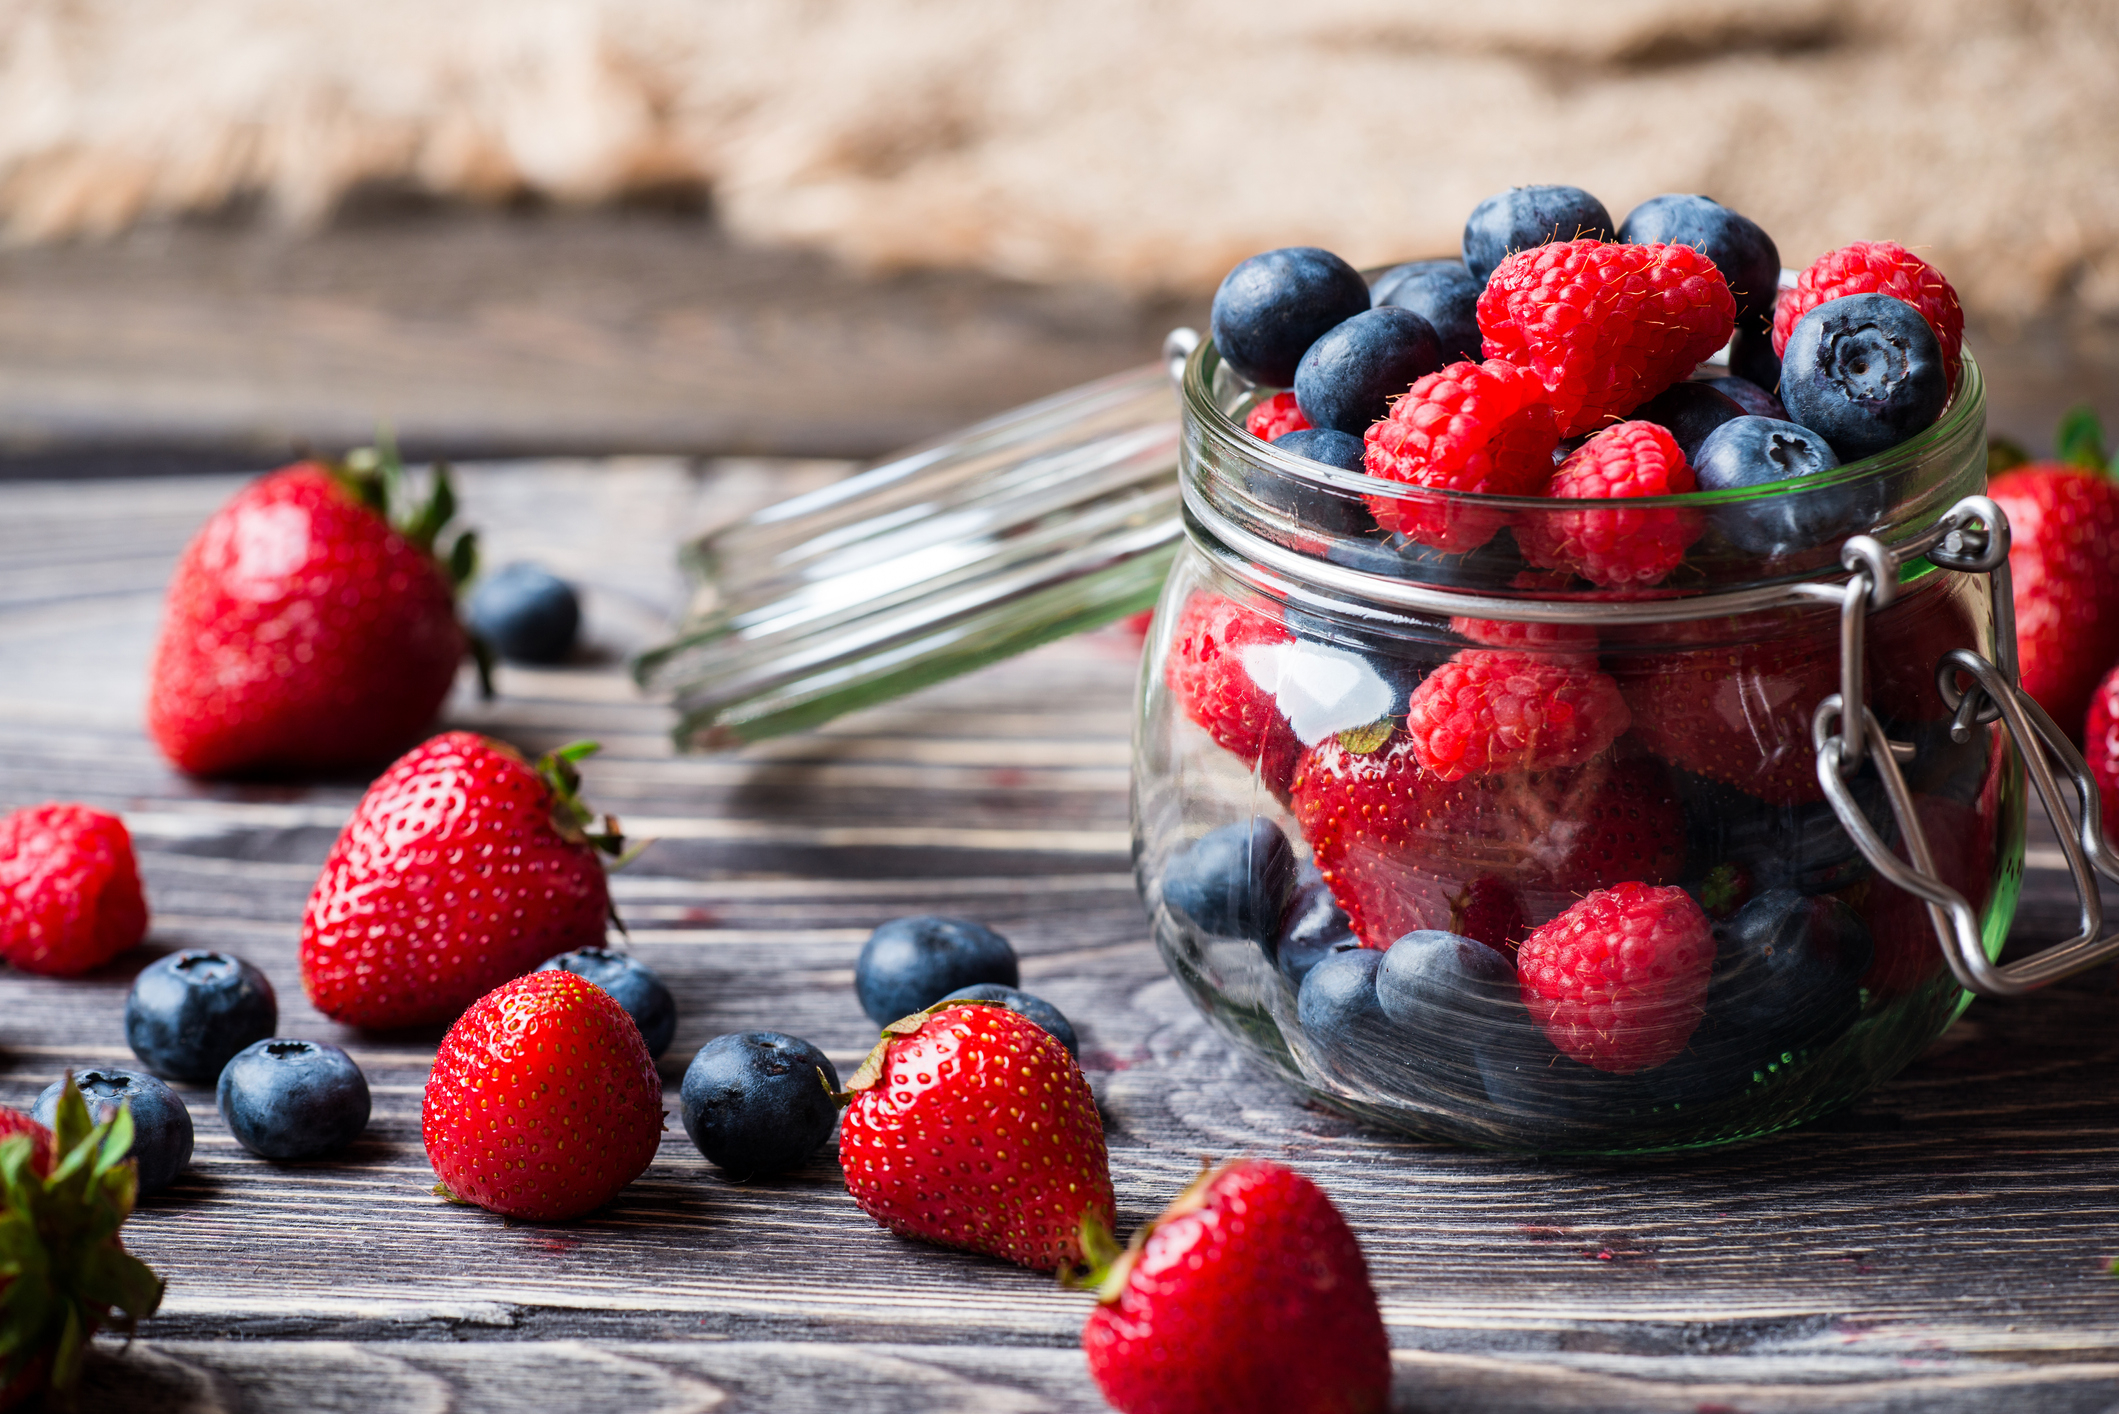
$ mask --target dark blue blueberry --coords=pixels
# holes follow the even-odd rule
[[[1070,1022],[1056,1007],[1041,998],[1016,988],[994,984],[978,984],[951,991],[942,1001],[985,1001],[997,1003],[1029,1020],[1059,1040],[1070,1054],[1078,1057],[1079,1045],[1077,1036]]]
[[[1361,947],[1347,916],[1315,867],[1306,866],[1296,885],[1295,893],[1277,936],[1270,941],[1261,940],[1260,946],[1292,985],[1300,986],[1310,969],[1331,953]]]
[[[1671,773],[1686,823],[1688,846],[1687,879],[1703,882],[1719,866],[1734,865],[1757,890],[1789,889],[1808,894],[1836,891],[1869,876],[1871,869],[1829,804],[1822,800],[1796,805],[1773,805],[1732,786],[1677,769]],[[1865,815],[1888,840],[1892,814],[1880,780],[1870,770],[1852,779],[1849,788]]]
[[[1738,404],[1746,415],[1760,416],[1780,420],[1787,420],[1786,411],[1779,399],[1765,388],[1747,378],[1739,376],[1729,376],[1710,381],[1708,385]]]
[[[1618,239],[1624,243],[1687,245],[1710,258],[1726,280],[1736,302],[1738,322],[1756,328],[1769,327],[1777,294],[1781,260],[1773,239],[1753,221],[1702,195],[1666,194],[1651,198],[1633,209],[1619,229]]]
[[[810,1042],[771,1030],[719,1035],[700,1049],[688,1068],[680,1087],[683,1127],[702,1155],[728,1176],[739,1180],[780,1174],[803,1165],[829,1137],[837,1117],[838,1076],[830,1060]]]
[[[1014,986],[1020,981],[1016,953],[1005,937],[978,923],[929,915],[893,919],[876,928],[862,948],[855,966],[855,987],[863,1010],[879,1027],[924,1009],[959,987],[988,982]]]
[[[129,1102],[135,1134],[131,1155],[138,1164],[139,1191],[144,1194],[158,1191],[172,1182],[191,1160],[194,1142],[194,1126],[184,1102],[166,1083],[147,1073],[108,1067],[77,1071],[74,1078],[94,1121],[100,1124],[115,1114],[120,1104]],[[33,1118],[50,1128],[54,1123],[64,1081],[53,1083],[38,1095],[31,1112]]]
[[[1310,346],[1299,361],[1293,384],[1299,406],[1311,425],[1357,435],[1388,414],[1391,401],[1405,394],[1415,380],[1442,367],[1441,348],[1435,330],[1423,317],[1406,308],[1386,306],[1367,310],[1330,329]]]
[[[1224,364],[1253,383],[1283,388],[1293,383],[1299,361],[1312,344],[1332,328],[1370,308],[1368,287],[1358,271],[1338,256],[1316,247],[1289,247],[1257,254],[1235,266],[1220,284],[1212,303],[1210,329]]]
[[[1884,509],[1884,488],[1880,481],[1857,481],[1812,489],[1790,485],[1774,495],[1714,509],[1710,517],[1725,538],[1740,549],[1761,556],[1784,556],[1868,529]],[[1840,461],[1823,436],[1795,423],[1745,415],[1722,425],[1707,436],[1695,465],[1698,490],[1713,491],[1752,488],[1833,471]]]
[[[1845,902],[1829,895],[1805,895],[1789,889],[1772,889],[1758,895],[1730,918],[1716,925],[1717,953],[1702,1026],[1692,1038],[1691,1049],[1709,1062],[1719,1059],[1750,1067],[1771,1054],[1823,1045],[1848,1030],[1858,1017],[1861,1003],[1859,980],[1873,961],[1873,940],[1859,915]]]
[[[631,956],[602,948],[585,948],[558,955],[541,964],[537,971],[562,970],[584,978],[611,995],[637,1024],[650,1056],[659,1058],[673,1041],[678,1014],[672,993],[653,970]]]
[[[371,1097],[364,1073],[345,1051],[329,1044],[284,1038],[259,1041],[238,1053],[221,1072],[215,1095],[224,1122],[244,1148],[268,1160],[295,1160],[319,1157],[340,1150],[361,1135],[370,1117]]]
[[[470,595],[466,611],[471,629],[505,660],[528,664],[551,664],[563,661],[573,648],[580,624],[580,607],[573,589],[541,566],[517,561],[482,579]]]
[[[1427,319],[1439,339],[1444,363],[1464,360],[1483,361],[1483,337],[1476,322],[1476,303],[1483,283],[1474,278],[1461,259],[1412,262],[1395,266],[1383,273],[1370,287],[1373,305],[1407,308]]]
[[[1535,185],[1514,188],[1483,200],[1467,219],[1462,242],[1463,263],[1482,288],[1500,263],[1511,253],[1549,243],[1580,239],[1613,240],[1613,223],[1605,206],[1589,193],[1570,186]]]
[[[1505,528],[1486,543],[1465,554],[1450,554],[1393,534],[1371,542],[1341,542],[1326,548],[1326,560],[1365,572],[1394,577],[1419,580],[1459,588],[1509,588],[1516,576],[1528,567],[1511,532]]]
[[[1379,1003],[1399,1032],[1392,1054],[1397,1062],[1412,1069],[1425,1092],[1487,1098],[1479,1056],[1500,1057],[1527,1047],[1542,1049],[1546,1042],[1522,1005],[1515,967],[1500,952],[1480,942],[1440,930],[1419,930],[1400,937],[1385,952],[1375,980]]]
[[[1357,948],[1330,952],[1309,969],[1297,993],[1297,1019],[1302,1032],[1329,1070],[1348,1080],[1383,1068],[1397,1041],[1396,1028],[1381,1007],[1374,982],[1385,954],[1377,949]]]
[[[1359,473],[1365,472],[1365,445],[1361,437],[1334,429],[1313,427],[1286,433],[1274,440],[1273,445],[1286,452],[1344,470]],[[1367,528],[1373,529],[1373,519],[1368,517]],[[1355,505],[1360,506],[1365,516],[1365,506],[1356,500]],[[1357,531],[1342,531],[1339,533],[1361,533]]]
[[[1281,828],[1262,816],[1213,830],[1176,856],[1167,868],[1160,887],[1163,904],[1186,917],[1202,932],[1212,936],[1258,940],[1276,937],[1293,888],[1296,865],[1292,849]]]
[[[1696,462],[1701,444],[1717,427],[1747,414],[1745,409],[1710,382],[1683,381],[1675,384],[1628,413],[1628,419],[1651,422],[1669,431],[1689,462]]]
[[[1782,359],[1774,350],[1770,331],[1762,331],[1740,325],[1733,334],[1730,348],[1729,367],[1731,374],[1748,382],[1770,394],[1778,388],[1781,376]],[[1762,412],[1757,415],[1785,417],[1783,412]]]
[[[1378,530],[1362,496],[1290,474],[1263,461],[1245,463],[1245,488],[1259,501],[1277,511],[1291,523],[1284,538],[1303,546],[1315,546],[1319,533],[1339,539],[1372,536]],[[1329,429],[1306,429],[1283,434],[1272,445],[1290,454],[1345,470],[1361,472],[1364,446],[1360,438]]]
[[[249,963],[219,952],[186,950],[160,958],[140,972],[128,997],[125,1014],[126,1037],[136,1056],[155,1073],[169,1079],[200,1081],[215,1078],[229,1059],[252,1042],[272,1035],[277,1023],[276,995],[268,979]]]
[[[1848,296],[1818,304],[1797,322],[1784,349],[1779,394],[1792,419],[1825,437],[1842,461],[1852,461],[1890,449],[1933,423],[1947,400],[1948,380],[1940,346],[1925,318],[1914,307],[1890,296],[1872,293]]]

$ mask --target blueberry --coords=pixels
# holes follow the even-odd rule
[[[1253,383],[1285,388],[1293,383],[1298,363],[1309,347],[1329,330],[1370,308],[1368,287],[1357,270],[1335,254],[1313,247],[1288,247],[1252,256],[1234,267],[1220,284],[1212,303],[1210,328],[1224,364]]]
[[[1948,397],[1948,379],[1940,346],[1925,318],[1914,307],[1890,296],[1872,293],[1847,296],[1817,305],[1797,322],[1784,349],[1779,394],[1794,421],[1821,434],[1844,462],[1888,450],[1936,421]]]
[[[186,950],[160,958],[140,972],[128,997],[125,1013],[126,1038],[137,1057],[155,1073],[169,1079],[200,1081],[213,1079],[231,1057],[253,1041],[271,1036],[277,1021],[276,995],[267,977],[245,961],[218,952]]]
[[[1329,952],[1309,969],[1297,993],[1297,1017],[1301,1030],[1335,1073],[1349,1078],[1363,1071],[1371,1071],[1394,1048],[1396,1028],[1382,1009],[1374,983],[1385,954],[1369,947]]]
[[[1441,930],[1419,930],[1400,937],[1385,951],[1375,982],[1379,1003],[1400,1032],[1397,1057],[1415,1064],[1427,1089],[1443,1088],[1485,1098],[1478,1055],[1497,1056],[1543,1041],[1521,1003],[1515,967],[1501,953],[1483,943]]]
[[[266,1159],[291,1160],[314,1158],[337,1151],[361,1136],[370,1116],[371,1098],[365,1075],[346,1052],[335,1046],[302,1040],[280,1038],[260,1041],[238,1053],[221,1072],[215,1096],[224,1122],[244,1148]]]
[[[1465,554],[1451,554],[1392,534],[1369,542],[1342,541],[1326,548],[1326,560],[1369,573],[1408,579],[1416,579],[1457,588],[1505,589],[1528,567],[1511,532],[1505,528],[1479,547]]]
[[[1688,843],[1687,879],[1703,881],[1720,865],[1735,865],[1750,884],[1760,889],[1788,889],[1807,894],[1832,892],[1869,876],[1871,869],[1828,802],[1820,800],[1799,805],[1773,805],[1735,787],[1679,770],[1671,773],[1686,824]],[[1848,783],[1865,816],[1888,840],[1891,814],[1880,780],[1867,770]]]
[[[1716,508],[1711,516],[1725,538],[1742,550],[1764,556],[1785,555],[1867,529],[1883,511],[1884,489],[1880,482],[1868,481],[1809,489],[1791,486],[1774,495]],[[1752,488],[1833,471],[1840,462],[1823,436],[1795,423],[1745,415],[1715,429],[1701,446],[1695,467],[1698,490],[1713,491]]]
[[[1683,381],[1673,385],[1627,414],[1629,419],[1651,422],[1669,431],[1689,462],[1696,463],[1701,445],[1709,434],[1721,425],[1747,414],[1745,409],[1710,382]]]
[[[1781,376],[1782,359],[1774,350],[1770,331],[1762,331],[1746,326],[1739,326],[1733,334],[1730,348],[1729,367],[1731,374],[1748,382],[1770,394],[1777,390]],[[1759,413],[1777,418],[1785,416],[1781,411]]]
[[[1633,209],[1619,229],[1618,239],[1624,243],[1687,245],[1707,256],[1723,275],[1735,299],[1737,322],[1756,328],[1770,327],[1782,261],[1773,239],[1753,221],[1702,195],[1666,194],[1651,198]]]
[[[1425,318],[1410,310],[1392,305],[1362,311],[1318,337],[1299,360],[1293,384],[1299,406],[1312,427],[1329,428],[1356,435],[1388,414],[1391,400],[1405,394],[1415,380],[1442,367],[1441,347],[1435,331]]]
[[[1351,472],[1365,473],[1365,444],[1360,437],[1334,429],[1314,427],[1286,433],[1275,439],[1273,445],[1292,454]],[[1373,518],[1366,516],[1365,506],[1354,502],[1362,510],[1366,525],[1355,522],[1357,528],[1340,531],[1351,534],[1374,528]]]
[[[1346,915],[1322,877],[1312,868],[1305,868],[1278,934],[1270,943],[1261,941],[1261,946],[1291,984],[1299,987],[1313,968],[1327,956],[1362,946]]]
[[[1427,319],[1439,339],[1444,362],[1483,360],[1483,337],[1476,322],[1476,302],[1483,286],[1459,259],[1412,262],[1390,268],[1371,284],[1373,305],[1407,308]]]
[[[1464,229],[1462,248],[1463,261],[1473,278],[1483,287],[1501,262],[1512,253],[1549,243],[1580,239],[1613,240],[1613,224],[1605,206],[1590,194],[1571,186],[1535,185],[1513,188],[1486,199],[1473,209]]]
[[[1716,925],[1717,953],[1702,1026],[1691,1047],[1708,1060],[1721,1057],[1746,1065],[1766,1054],[1822,1045],[1847,1031],[1857,1019],[1861,1003],[1859,980],[1873,961],[1873,943],[1867,927],[1849,904],[1829,895],[1804,895],[1789,889],[1772,889],[1758,895],[1728,920]]]
[[[164,1081],[146,1073],[110,1067],[100,1067],[76,1072],[74,1078],[94,1121],[100,1124],[115,1114],[120,1104],[129,1102],[135,1135],[130,1153],[138,1165],[139,1193],[152,1193],[169,1185],[191,1160],[194,1141],[193,1123],[183,1101]],[[48,1127],[54,1125],[64,1082],[60,1080],[42,1090],[32,1108],[32,1117]]]
[[[753,1031],[716,1036],[697,1052],[680,1086],[683,1126],[702,1155],[728,1176],[739,1180],[780,1174],[803,1165],[829,1137],[837,1116],[838,1075],[830,1060],[810,1042],[774,1031]]]
[[[1213,830],[1173,858],[1160,884],[1163,902],[1209,936],[1262,940],[1276,935],[1293,887],[1296,863],[1289,841],[1277,825],[1262,816]]]
[[[514,562],[481,580],[468,598],[467,613],[471,629],[507,661],[529,664],[553,664],[564,660],[572,650],[579,629],[580,611],[574,589],[542,567],[526,562]]]
[[[1708,385],[1738,404],[1746,415],[1761,416],[1779,420],[1787,420],[1786,411],[1779,399],[1764,387],[1745,377],[1729,376],[1713,380]]]
[[[1279,512],[1289,523],[1287,537],[1299,545],[1315,545],[1320,534],[1340,539],[1375,535],[1377,528],[1363,497],[1287,473],[1263,461],[1245,463],[1244,474],[1246,488],[1253,498]],[[1354,472],[1363,471],[1364,444],[1359,438],[1330,429],[1306,429],[1282,434],[1272,445],[1295,456]]]
[[[593,946],[558,955],[541,964],[537,971],[562,970],[584,978],[612,996],[638,1026],[651,1057],[660,1058],[673,1039],[678,1020],[672,993],[655,972],[632,956]]]
[[[864,1012],[880,1026],[922,1010],[961,986],[990,982],[1014,987],[1020,981],[1016,953],[1005,937],[978,923],[929,915],[893,919],[876,928],[862,948],[855,966],[855,988]]]
[[[1041,998],[1013,987],[989,983],[963,987],[949,993],[942,1001],[985,1001],[997,1003],[1029,1020],[1059,1040],[1070,1054],[1079,1057],[1078,1038],[1070,1022],[1056,1007]]]

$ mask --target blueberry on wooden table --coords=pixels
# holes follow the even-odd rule
[[[876,928],[861,950],[855,965],[855,989],[864,1012],[880,1027],[926,1008],[958,988],[985,982],[1015,987],[1020,981],[1017,954],[1004,936],[978,923],[930,915],[917,915],[891,920]]]
[[[1166,869],[1160,886],[1163,903],[1209,935],[1263,941],[1276,936],[1295,881],[1296,864],[1292,848],[1280,827],[1262,816],[1213,830],[1175,857]]]
[[[717,1036],[701,1048],[686,1071],[680,1091],[683,1127],[702,1155],[731,1178],[744,1179],[782,1174],[804,1164],[830,1135],[838,1113],[839,1076],[829,1059],[812,1043],[777,1031],[750,1031]]]
[[[1404,263],[1385,271],[1371,283],[1372,302],[1376,307],[1393,306],[1408,309],[1422,316],[1434,329],[1440,343],[1443,362],[1483,360],[1483,339],[1476,321],[1476,303],[1483,283],[1474,278],[1460,258]]]
[[[168,1079],[200,1081],[215,1079],[229,1059],[254,1041],[271,1036],[277,1024],[276,996],[268,979],[251,964],[218,951],[185,950],[160,958],[140,972],[128,997],[125,1013],[126,1038],[134,1053],[154,1073]]]
[[[572,650],[580,627],[580,607],[575,591],[568,584],[539,565],[517,561],[480,580],[469,597],[467,614],[472,630],[505,660],[534,666],[562,662]]]
[[[1948,399],[1949,377],[1941,346],[1924,316],[1914,307],[1886,294],[1856,294],[1820,303],[1797,320],[1782,355],[1780,396],[1792,420],[1824,436],[1843,462],[1887,451],[1933,423]]]
[[[363,1133],[370,1115],[371,1097],[365,1076],[349,1055],[337,1046],[297,1039],[277,1038],[256,1042],[236,1055],[222,1071],[217,1086],[217,1103],[224,1122],[246,1150],[270,1160],[293,1160],[320,1157],[343,1148]]]
[[[651,1058],[659,1058],[669,1047],[677,1025],[677,1010],[672,992],[654,971],[630,955],[592,946],[558,955],[541,964],[537,971],[563,970],[581,977],[613,996],[639,1028]]]
[[[1043,999],[1014,987],[988,983],[957,988],[940,1001],[980,1001],[996,1003],[1028,1019],[1060,1041],[1070,1055],[1079,1056],[1078,1038],[1070,1022],[1056,1007]]]
[[[1292,382],[1300,409],[1314,428],[1328,428],[1357,436],[1388,414],[1392,400],[1404,394],[1414,381],[1440,368],[1444,361],[1437,333],[1424,317],[1404,307],[1384,306],[1363,311],[1321,334],[1301,356]]]
[[[1293,383],[1298,363],[1312,343],[1339,324],[1370,309],[1369,289],[1358,271],[1338,256],[1316,247],[1289,247],[1256,254],[1235,266],[1219,285],[1211,306],[1211,331],[1224,364],[1254,383],[1283,388]]]
[[[112,1067],[99,1067],[76,1072],[74,1078],[94,1122],[100,1124],[113,1116],[121,1104],[129,1104],[135,1136],[130,1155],[137,1161],[140,1193],[152,1193],[169,1185],[191,1160],[194,1143],[194,1125],[183,1101],[165,1082],[147,1073]],[[55,1081],[40,1093],[31,1111],[33,1118],[50,1128],[55,1122],[64,1081]]]
[[[1597,198],[1576,187],[1555,185],[1536,185],[1513,188],[1485,199],[1469,214],[1462,238],[1462,258],[1470,274],[1482,287],[1507,255],[1549,243],[1588,239],[1611,242],[1615,228],[1607,209]]]

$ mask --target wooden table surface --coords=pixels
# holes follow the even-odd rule
[[[1150,1217],[1208,1154],[1284,1158],[1323,1182],[1362,1236],[1395,1349],[1399,1411],[2047,1411],[2106,1414],[2119,1407],[2119,1033],[2109,969],[2015,1003],[1981,1003],[1905,1074],[1838,1118],[1747,1150],[1630,1167],[1503,1158],[1409,1141],[1304,1106],[1234,1054],[1186,1004],[1153,952],[1129,873],[1126,796],[1132,653],[1113,635],[1084,636],[815,732],[723,757],[672,758],[662,709],[635,699],[618,660],[657,630],[681,592],[668,555],[677,535],[771,489],[770,468],[641,461],[472,468],[462,496],[499,558],[533,553],[586,582],[596,662],[551,672],[502,671],[497,702],[458,696],[448,718],[538,750],[585,735],[606,744],[585,770],[593,801],[660,841],[615,881],[636,950],[672,984],[684,1018],[662,1068],[672,1113],[681,1069],[712,1034],[768,1026],[810,1037],[847,1070],[874,1038],[850,990],[851,960],[870,927],[892,915],[936,910],[984,919],[1016,942],[1026,983],[1072,1017],[1107,1122],[1122,1225]],[[181,1087],[198,1129],[194,1166],[127,1226],[128,1243],[169,1280],[164,1309],[129,1347],[100,1341],[80,1408],[167,1411],[618,1409],[631,1411],[1100,1410],[1076,1343],[1088,1301],[1031,1272],[895,1239],[856,1211],[829,1152],[784,1181],[731,1185],[708,1168],[673,1121],[656,1164],[607,1208],[570,1225],[516,1224],[434,1199],[417,1127],[421,1089],[438,1033],[362,1035],[328,1024],[304,1003],[295,962],[299,915],[316,870],[362,783],[235,787],[186,781],[164,765],[140,729],[144,665],[173,557],[232,479],[0,485],[0,809],[58,797],[123,811],[135,835],[155,920],[147,946],[82,981],[0,973],[0,1102],[23,1106],[67,1065],[129,1062],[120,1016],[132,975],[150,956],[185,945],[230,949],[263,967],[279,989],[283,1032],[346,1045],[371,1077],[376,1111],[364,1139],[330,1161],[274,1166],[238,1148],[202,1086]],[[2034,866],[2017,936],[2028,943],[2065,931],[2065,877]]]

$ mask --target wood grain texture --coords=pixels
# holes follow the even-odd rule
[[[1327,1186],[1362,1236],[1396,1348],[1400,1410],[2114,1410],[2119,1397],[2119,1051],[2109,970],[2011,1004],[1981,1003],[1903,1076],[1836,1118],[1762,1146],[1648,1165],[1561,1164],[1456,1150],[1375,1132],[1296,1100],[1238,1057],[1183,999],[1149,943],[1129,872],[1125,791],[1132,653],[1116,636],[1082,637],[814,732],[720,758],[671,758],[661,708],[635,700],[616,666],[677,600],[669,544],[745,495],[742,472],[647,462],[472,468],[462,498],[501,552],[550,555],[589,586],[590,652],[565,670],[503,673],[496,702],[458,694],[449,718],[537,749],[586,735],[606,744],[584,769],[591,800],[663,836],[616,884],[635,948],[675,989],[683,1022],[662,1067],[669,1107],[689,1055],[714,1033],[765,1025],[807,1036],[850,1067],[874,1038],[851,995],[851,960],[870,927],[902,912],[953,912],[990,922],[1017,943],[1026,982],[1073,1018],[1108,1126],[1122,1224],[1145,1220],[1212,1154],[1254,1153],[1293,1161]],[[517,1224],[434,1200],[418,1131],[420,1093],[439,1031],[365,1036],[329,1024],[302,999],[295,950],[302,901],[362,782],[231,787],[174,775],[139,732],[141,676],[169,563],[231,482],[176,480],[0,486],[0,809],[60,796],[124,811],[135,833],[155,920],[145,949],[68,983],[0,971],[0,1103],[23,1104],[70,1063],[126,1062],[121,1004],[136,968],[164,949],[211,944],[250,958],[279,989],[283,1032],[345,1044],[369,1073],[376,1107],[367,1135],[331,1161],[274,1166],[245,1154],[218,1120],[208,1087],[181,1087],[199,1132],[193,1168],[128,1226],[128,1242],[170,1280],[169,1301],[128,1352],[107,1343],[92,1366],[86,1409],[171,1410],[614,1408],[1096,1410],[1075,1343],[1088,1299],[1000,1263],[895,1239],[857,1213],[828,1153],[785,1180],[738,1186],[712,1172],[673,1123],[654,1166],[607,1208],[571,1225]],[[2064,876],[2033,869],[2018,936],[2027,943],[2065,931]]]

